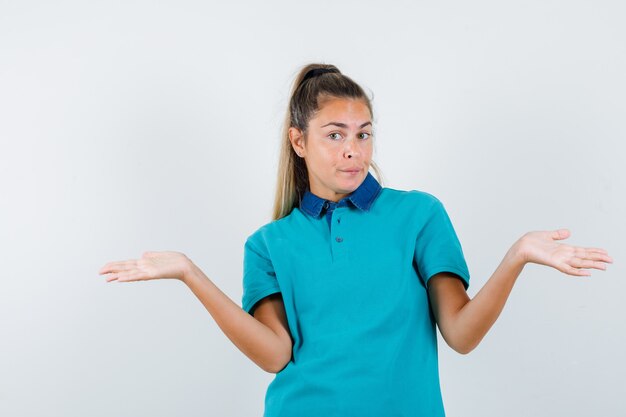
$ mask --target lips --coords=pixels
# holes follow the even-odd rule
[[[339,171],[346,172],[358,172],[362,169],[358,168],[349,168],[347,169],[341,170]]]

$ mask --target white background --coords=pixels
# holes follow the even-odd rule
[[[260,370],[227,339],[194,295],[178,280],[133,283],[107,283],[96,272],[108,261],[137,258],[147,250],[176,250],[186,254],[237,303],[241,302],[243,244],[247,236],[270,219],[278,155],[279,133],[292,80],[301,66],[310,62],[333,63],[374,95],[376,131],[375,159],[383,169],[385,187],[428,191],[442,200],[460,237],[471,274],[470,296],[478,292],[514,241],[527,231],[568,227],[573,233],[567,244],[605,247],[616,261],[604,272],[596,270],[591,278],[575,278],[536,264],[525,267],[500,318],[478,348],[466,356],[455,353],[440,340],[440,371],[447,416],[623,416],[625,412],[624,252],[626,171],[623,166],[626,106],[626,7],[622,1],[530,1],[507,2],[293,1],[238,2],[178,1],[0,2],[0,416],[261,416],[265,389],[273,376]]]

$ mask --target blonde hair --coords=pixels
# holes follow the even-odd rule
[[[286,114],[281,135],[281,146],[279,158],[275,199],[273,211],[273,220],[277,220],[290,214],[294,207],[298,207],[303,196],[309,185],[307,168],[304,159],[297,156],[289,139],[289,127],[295,127],[305,132],[304,137],[306,142],[306,133],[309,121],[319,109],[321,99],[330,97],[358,99],[363,100],[373,117],[371,101],[362,88],[350,78],[342,74],[334,65],[320,64],[308,64],[301,69],[296,77],[292,86],[289,103]],[[376,163],[372,160],[370,165],[378,181],[382,184],[382,175]]]

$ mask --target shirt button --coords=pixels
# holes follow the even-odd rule
[[[337,223],[340,223],[340,220],[342,219],[338,218],[337,221]]]
[[[339,243],[341,243],[343,240],[343,238],[341,237],[336,237],[335,240]]]

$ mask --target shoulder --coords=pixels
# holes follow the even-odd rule
[[[298,217],[302,217],[302,213],[295,207],[290,214],[282,218],[275,220],[273,220],[259,227],[247,237],[245,247],[254,249],[261,250],[269,245],[267,244],[278,238],[285,236],[288,231],[293,229]]]
[[[426,210],[430,210],[442,205],[441,201],[431,193],[421,190],[414,189],[408,190],[402,190],[386,187],[384,187],[379,197],[382,204],[405,209],[422,211]]]

